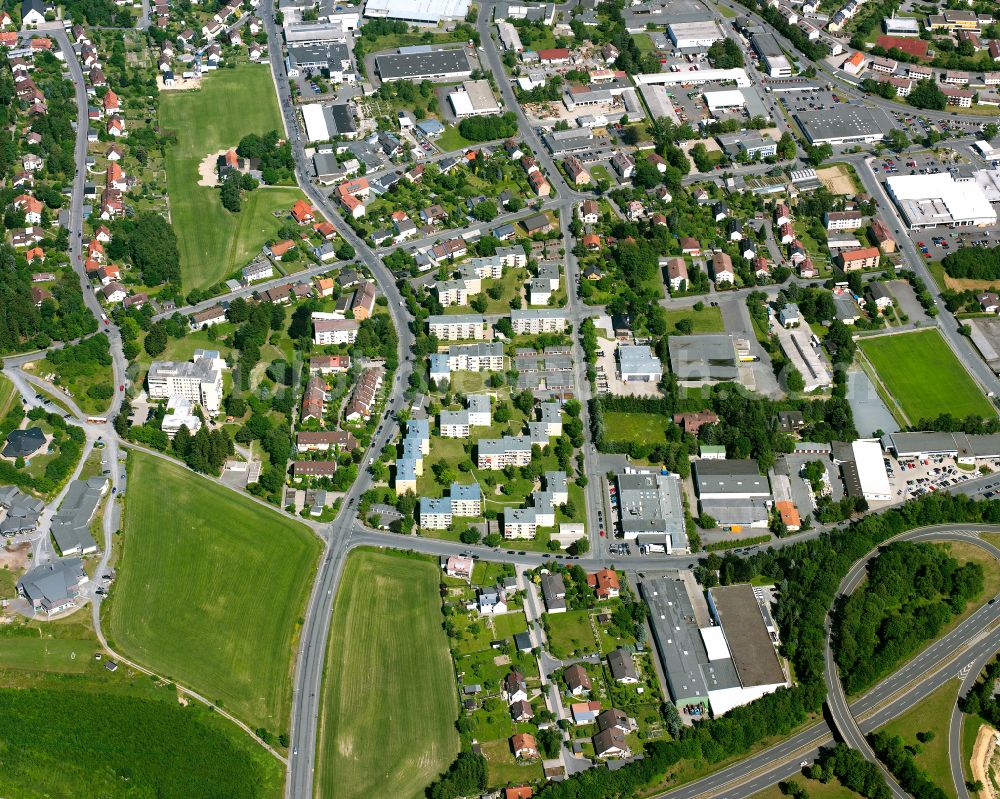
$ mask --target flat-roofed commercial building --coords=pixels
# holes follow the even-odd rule
[[[867,500],[886,501],[892,498],[889,480],[883,457],[882,447],[877,440],[858,440],[851,443],[852,459],[842,463],[841,467],[848,495],[862,497]]]
[[[456,117],[460,119],[473,116],[494,115],[500,114],[502,110],[494,94],[489,80],[465,80],[461,89],[449,94],[448,98]]]
[[[471,76],[471,69],[467,55],[463,49],[435,50],[428,48],[413,52],[409,51],[375,57],[375,67],[380,78],[385,82],[400,80],[460,80]]]
[[[770,77],[779,78],[792,77],[792,68],[790,62],[774,36],[770,34],[757,34],[751,37],[751,45],[760,58],[762,66]]]
[[[720,382],[736,381],[739,377],[738,358],[733,338],[725,334],[704,334],[687,336],[670,336],[668,342],[671,369],[680,381],[688,383],[705,384]]]
[[[724,37],[720,28],[714,21],[707,20],[703,21],[681,22],[670,23],[667,27],[668,35],[676,47],[680,49],[690,49],[707,48],[716,41],[721,41]]]
[[[791,684],[780,661],[760,603],[752,586],[747,583],[713,588],[708,591],[708,604],[713,616],[723,632],[725,646],[734,665],[739,681],[739,688],[724,689],[709,695],[713,711],[717,716]]]
[[[346,104],[307,104],[301,108],[307,136],[310,142],[327,141],[337,136],[342,136],[349,139],[358,136],[358,130],[350,107]]]
[[[713,460],[696,460],[693,464],[693,477],[696,492],[700,500],[725,499],[747,499],[755,497],[770,497],[770,489],[768,478],[761,474],[757,462],[751,459]]]
[[[881,141],[895,126],[889,116],[881,109],[849,104],[840,104],[828,109],[796,112],[795,117],[796,121],[811,144],[819,144],[828,143],[834,145],[859,142],[870,143]]]
[[[889,177],[886,182],[889,194],[900,211],[910,229],[944,226],[989,226],[997,223],[997,213],[974,178],[955,180],[949,172],[936,174]]]
[[[620,522],[624,539],[646,543],[663,544],[667,553],[684,553],[689,551],[683,507],[678,476],[630,469],[617,476],[617,484]]]
[[[651,628],[671,698],[682,715],[692,719],[704,718],[709,707],[718,716],[790,684],[775,650],[768,621],[770,611],[763,607],[751,585],[736,585],[712,590],[705,598],[692,582],[671,577],[644,578],[639,584],[639,590],[650,609]]]
[[[465,19],[471,4],[470,0],[367,0],[363,16],[371,18],[385,18],[396,19],[423,25],[435,25],[447,21],[461,21]]]

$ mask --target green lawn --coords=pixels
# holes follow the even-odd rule
[[[14,384],[4,376],[0,375],[0,418],[3,418],[11,409],[19,396]]]
[[[838,780],[834,779],[827,783],[823,783],[817,780],[808,779],[800,774],[794,777],[795,781],[804,787],[810,799],[860,799],[860,795],[843,786]],[[781,790],[777,783],[754,795],[749,799],[785,799],[786,795]]]
[[[368,550],[355,550],[347,560],[333,610],[324,686],[317,775],[318,796],[346,799],[380,796],[412,799],[422,796],[427,785],[446,769],[458,752],[459,743],[454,724],[457,714],[457,698],[446,636],[443,630],[439,594],[440,570],[433,561]]]
[[[994,409],[936,330],[924,330],[895,335],[881,336],[860,341],[859,346],[872,364],[878,375],[911,423],[947,412],[960,418],[974,413],[988,418],[995,415]]]
[[[278,224],[269,211],[278,208],[288,208],[302,194],[291,188],[263,188],[250,193],[240,214],[231,214],[222,207],[217,188],[198,186],[200,162],[209,154],[237,145],[243,136],[250,133],[264,134],[272,130],[282,131],[281,119],[269,68],[258,65],[242,65],[234,69],[219,70],[203,80],[200,90],[162,93],[160,105],[160,121],[162,132],[176,135],[176,143],[168,147],[165,161],[171,221],[178,237],[184,290],[211,286],[245,263],[249,254],[258,250]]]
[[[666,310],[667,330],[673,331],[677,323],[682,319],[690,319],[693,324],[692,334],[713,333],[719,333],[726,332],[720,308],[707,305],[700,311],[692,309]]]
[[[641,53],[651,52],[655,49],[652,41],[650,37],[647,33],[639,33],[633,34],[632,38]]]
[[[567,611],[563,613],[546,614],[548,645],[548,649],[555,658],[567,658],[577,652],[590,653],[596,651],[598,647],[592,629],[588,611]]]
[[[455,151],[474,146],[475,143],[462,136],[457,125],[446,126],[445,131],[434,142],[444,151]]]
[[[606,437],[612,440],[654,444],[664,442],[666,431],[671,423],[671,418],[651,413],[607,411],[603,413],[606,433]]]
[[[264,727],[278,734],[289,729],[293,647],[320,547],[307,528],[161,458],[135,453],[130,456],[130,488],[123,518],[124,548],[105,628],[121,652],[168,677],[189,686],[211,700],[223,702],[226,708],[255,728]]]
[[[915,758],[916,764],[927,773],[928,777],[951,798],[957,795],[950,769],[949,750],[949,731],[952,712],[957,700],[960,681],[953,678],[907,712],[882,728],[887,733],[901,737],[906,745],[919,745],[921,750]],[[934,733],[934,739],[924,743],[919,743],[915,735],[929,731]]]

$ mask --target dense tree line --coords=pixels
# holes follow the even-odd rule
[[[892,793],[877,764],[870,762],[859,752],[840,742],[834,746],[821,749],[818,759],[810,768],[810,777],[827,784],[834,778],[838,779],[842,785],[868,799],[891,799]]]
[[[116,221],[113,226],[113,238],[108,247],[108,256],[115,260],[127,257],[141,274],[144,284],[153,286],[165,283],[180,284],[179,253],[176,236],[169,222],[158,213],[145,212]]]
[[[202,473],[217,475],[221,473],[226,458],[234,453],[234,446],[227,432],[223,429],[210,430],[204,425],[192,436],[186,427],[182,426],[175,435],[173,446],[175,454],[183,460],[189,468]]]
[[[715,68],[722,69],[740,68],[744,66],[744,59],[743,52],[734,40],[727,38],[713,43],[708,50],[708,56]]]
[[[978,715],[995,726],[1000,726],[1000,701],[994,691],[997,680],[1000,676],[1000,658],[997,658],[987,665],[981,678],[969,691],[965,698],[959,698],[959,707],[965,713]]]
[[[914,86],[906,99],[909,104],[916,108],[934,110],[944,110],[947,104],[947,98],[933,79],[923,79]]]
[[[949,276],[956,278],[966,278],[980,280],[989,280],[1000,279],[1000,247],[983,248],[977,247],[962,247],[945,256],[942,260],[942,265]]]
[[[445,774],[427,789],[427,796],[431,799],[454,799],[481,793],[487,788],[488,783],[487,762],[483,756],[470,752],[461,752]]]
[[[972,562],[962,565],[939,548],[929,543],[895,542],[884,548],[868,565],[868,580],[837,607],[832,625],[835,656],[846,693],[854,694],[866,688],[885,675],[926,641],[933,639],[952,618],[962,612],[968,601],[983,590],[984,580],[981,564]]]
[[[499,116],[485,116],[469,117],[462,120],[459,125],[459,130],[462,136],[471,141],[478,142],[509,138],[517,134],[517,118],[513,112],[507,112]]]

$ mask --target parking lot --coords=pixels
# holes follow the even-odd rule
[[[779,95],[779,101],[789,113],[793,114],[802,111],[826,110],[839,104],[844,100],[834,92],[824,89],[789,93],[783,93]]]
[[[884,459],[896,502],[918,497],[936,490],[944,490],[971,481],[979,479],[982,475],[976,470],[969,471],[959,468],[950,458],[930,457],[919,461],[911,460],[900,462],[887,456]],[[1000,469],[1000,460],[986,464],[993,469]]]

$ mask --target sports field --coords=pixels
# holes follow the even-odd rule
[[[454,724],[457,714],[456,691],[446,636],[443,630],[438,589],[441,571],[431,562],[377,551],[357,550],[348,557],[334,606],[326,667],[318,759],[318,796],[342,799],[367,799],[374,796],[413,799],[423,796],[425,787],[452,762],[460,746]]]
[[[208,155],[237,145],[242,137],[250,133],[264,134],[272,130],[283,130],[275,92],[269,69],[261,65],[242,65],[232,69],[218,70],[203,80],[201,88],[193,91],[163,92],[160,97],[160,124],[164,133],[176,135],[176,142],[167,148],[166,165],[171,221],[178,238],[184,291],[211,286],[242,266],[280,225],[270,211],[289,208],[302,194],[295,189],[263,187],[247,195],[240,214],[231,214],[222,207],[217,187],[199,186],[199,165]]]
[[[289,730],[293,644],[320,549],[319,541],[303,526],[165,460],[138,453],[130,454],[130,488],[123,517],[124,547],[105,627],[112,642],[127,656],[217,702],[254,728],[263,727],[277,734]]]
[[[897,334],[859,340],[859,346],[871,363],[879,377],[911,424],[947,412],[958,418],[976,414],[986,417],[995,416],[995,411],[936,329]]]

